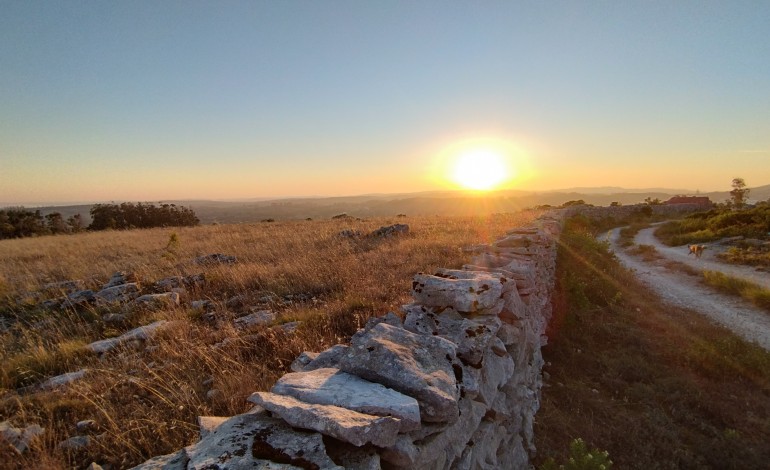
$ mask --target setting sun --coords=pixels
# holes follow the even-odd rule
[[[454,165],[452,176],[454,181],[468,189],[479,190],[489,190],[494,188],[508,179],[510,175],[510,171],[504,157],[500,154],[492,150],[484,149],[478,149],[469,151],[458,156],[457,160]]]

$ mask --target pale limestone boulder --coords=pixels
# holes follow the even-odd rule
[[[268,417],[261,409],[255,411],[234,416],[223,422],[209,433],[199,442],[185,449],[189,461],[186,465],[187,470],[211,470],[282,469],[315,468],[321,470],[343,470],[327,456],[321,434],[294,430],[282,420]]]
[[[459,390],[453,367],[456,356],[456,344],[441,337],[419,335],[381,322],[368,331],[360,331],[353,336],[349,350],[340,361],[340,369],[369,381],[379,383],[416,399],[420,405],[421,420],[431,422],[452,422],[457,419]]]
[[[83,378],[88,371],[89,370],[85,368],[80,370],[59,375],[48,379],[39,385],[40,390],[50,390],[61,387],[68,384],[72,383]]]
[[[161,329],[167,327],[172,323],[165,320],[159,320],[151,324],[139,327],[129,331],[118,337],[99,340],[89,344],[87,348],[98,354],[105,353],[127,342],[139,340],[141,341],[149,339]]]
[[[420,412],[418,403],[415,399],[379,384],[367,381],[334,368],[320,368],[312,371],[287,374],[278,380],[271,390],[273,393],[292,397],[310,404],[331,405],[338,406],[362,413],[379,416],[391,416],[400,420],[399,431],[404,432],[420,428]]]
[[[362,446],[369,443],[382,447],[390,446],[394,444],[400,428],[399,420],[391,417],[382,417],[361,413],[337,406],[312,404],[307,403],[290,396],[285,396],[267,392],[254,392],[248,400],[279,416],[293,427],[314,430],[356,446]]]
[[[414,277],[412,289],[415,302],[428,307],[435,307],[446,308],[451,307],[460,312],[477,312],[488,311],[495,316],[502,307],[501,297],[503,289],[499,278],[488,273],[479,273],[472,279],[453,279],[445,277],[423,274],[419,274]]]

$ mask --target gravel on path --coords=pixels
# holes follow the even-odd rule
[[[606,239],[622,264],[635,271],[642,283],[662,298],[665,302],[701,313],[721,325],[729,329],[741,337],[770,351],[770,313],[756,307],[743,299],[718,293],[701,284],[694,278],[685,274],[670,271],[663,266],[648,264],[628,254],[618,243],[620,227],[599,236],[602,240]],[[668,256],[668,251],[659,250],[663,256]],[[644,236],[642,240],[636,239],[637,243],[652,244],[643,242]],[[713,269],[699,266],[694,266],[703,269]],[[680,258],[673,258],[680,262]]]
[[[700,270],[706,270],[717,271],[752,282],[770,290],[770,273],[750,266],[732,264],[721,261],[716,255],[721,252],[726,251],[726,247],[715,244],[706,244],[707,248],[704,250],[701,259],[689,254],[689,249],[687,245],[672,247],[665,245],[653,235],[656,227],[639,230],[634,243],[654,246],[659,253],[669,259],[681,262]]]

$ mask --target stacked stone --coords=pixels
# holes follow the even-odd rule
[[[249,413],[228,418],[201,418],[201,441],[176,453],[149,461],[136,468],[197,469],[253,468],[456,469],[527,468],[533,447],[532,423],[539,404],[544,330],[551,313],[549,302],[554,282],[558,220],[544,217],[531,227],[511,231],[505,238],[487,248],[462,270],[441,269],[432,274],[417,274],[412,285],[414,302],[403,307],[404,319],[392,313],[372,321],[353,336],[349,346],[337,345],[321,353],[303,353],[291,367],[295,371],[280,378],[270,392],[255,392],[248,400],[256,405]]]

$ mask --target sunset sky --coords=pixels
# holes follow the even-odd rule
[[[283,1],[66,1],[0,0],[0,205],[171,199],[219,199],[424,191],[457,187],[448,177],[458,153],[491,152],[504,156],[510,175],[498,187],[543,190],[578,186],[667,187],[705,191],[728,190],[733,176],[743,177],[750,187],[770,184],[770,2],[766,1]]]

